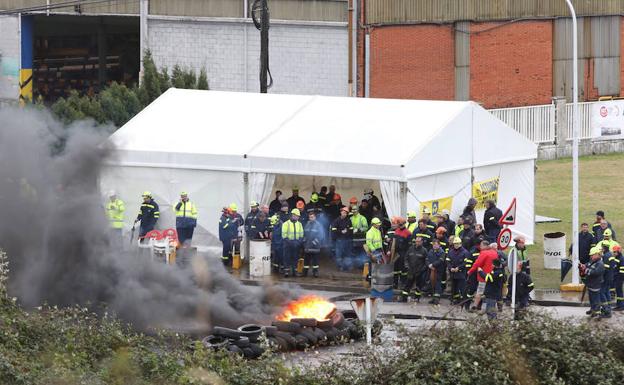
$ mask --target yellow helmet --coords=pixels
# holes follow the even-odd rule
[[[416,212],[412,211],[408,211],[410,212],[407,212],[407,218],[416,218],[417,216]]]
[[[292,210],[291,213],[292,214],[298,216],[302,215],[301,214],[299,209],[296,208]]]
[[[371,224],[381,224],[381,222],[379,218],[375,217],[371,220]]]
[[[142,195],[144,197],[151,197],[152,195],[150,191],[144,191]]]
[[[603,236],[607,236],[611,237],[612,235],[612,230],[608,228],[604,230],[603,235]]]
[[[237,211],[237,205],[234,203],[232,203],[229,205],[229,209],[232,211]]]
[[[592,247],[590,251],[590,255],[601,254],[601,250],[600,247]]]

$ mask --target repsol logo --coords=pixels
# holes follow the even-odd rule
[[[481,184],[480,187],[483,193],[487,193],[495,191],[499,188],[498,187],[499,182],[496,180],[495,181],[491,181],[484,183]]]
[[[562,252],[560,251],[545,251],[545,256],[560,257],[562,256]]]

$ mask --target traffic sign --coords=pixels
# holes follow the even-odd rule
[[[516,211],[517,203],[516,198],[513,198],[512,203],[499,220],[499,224],[504,225],[514,225],[516,220]]]
[[[499,250],[504,250],[510,245],[512,238],[512,234],[510,229],[508,228],[503,228],[499,234],[497,239],[497,243]]]

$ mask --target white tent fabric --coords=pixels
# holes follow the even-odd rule
[[[255,201],[262,205],[268,204],[271,198],[271,194],[275,180],[275,174],[259,173],[251,172],[249,176],[250,201]]]
[[[522,219],[513,229],[532,240],[534,207],[532,166],[537,156],[537,146],[507,126],[474,102],[399,100],[265,94],[170,89],[111,136],[110,140],[116,149],[102,178],[102,188],[113,188],[135,195],[123,197],[130,202],[138,199],[142,190],[149,189],[169,202],[180,189],[189,190],[200,207],[200,224],[216,240],[218,218],[221,207],[235,201],[242,208],[244,193],[243,175],[247,172],[249,179],[249,200],[266,201],[271,177],[275,178],[273,190],[280,188],[286,195],[294,183],[301,184],[302,195],[307,200],[311,191],[336,180],[345,186],[352,186],[348,193],[360,198],[364,181],[371,181],[375,190],[381,180],[387,189],[381,193],[390,212],[400,214],[402,200],[406,200],[408,210],[418,210],[419,202],[453,196],[453,214],[458,215],[471,193],[471,175],[478,181],[492,174],[501,174],[499,202],[502,210],[512,196],[517,196]],[[408,184],[407,198],[400,190],[399,182]],[[345,203],[350,196],[337,189]],[[391,189],[389,181],[397,182]]]
[[[381,192],[384,199],[386,209],[387,213],[390,218],[403,215],[405,215],[401,213],[401,203],[402,199],[401,190],[401,183],[396,181],[388,180],[380,181]]]

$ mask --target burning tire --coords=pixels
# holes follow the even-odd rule
[[[295,323],[296,323],[304,327],[316,327],[317,325],[317,320],[313,318],[293,318],[289,321]]]
[[[274,321],[273,320],[272,325],[276,327],[279,331],[291,333],[298,333],[302,330],[302,326],[300,324],[292,322],[284,321]]]

